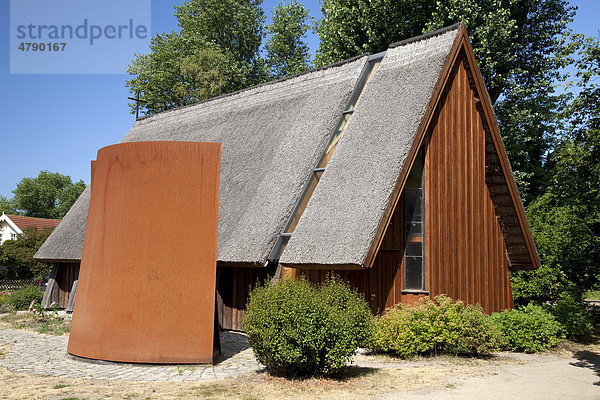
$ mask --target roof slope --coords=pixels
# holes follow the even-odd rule
[[[138,121],[121,142],[165,140],[219,142],[222,146],[219,225],[217,261],[228,263],[265,264],[268,255],[301,193],[314,165],[318,160],[367,60],[365,56],[342,63],[189,106],[165,112]],[[80,258],[85,227],[85,219],[89,205],[89,192],[86,198],[80,199],[73,207],[55,234],[51,235],[35,256],[45,260]]]
[[[83,192],[60,222],[56,228],[38,250],[35,255],[35,259],[53,261],[79,261],[81,258],[85,233],[91,191],[89,185]]]
[[[34,217],[30,217],[15,215],[10,215],[6,214],[7,218],[8,216],[12,222],[22,230],[29,227],[34,227],[38,229],[43,229],[49,227],[56,227],[62,220],[54,219],[42,218]]]
[[[281,264],[348,265],[363,265],[420,125],[447,58],[459,32],[458,24],[453,29],[440,31],[433,35],[428,35],[416,40],[403,42],[388,50],[373,78],[366,87],[344,134],[280,259]]]

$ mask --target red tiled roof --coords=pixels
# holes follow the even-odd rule
[[[34,217],[29,217],[14,215],[8,215],[7,215],[13,223],[19,227],[22,231],[26,228],[31,227],[35,227],[39,230],[48,227],[55,227],[59,224],[61,220],[55,219],[40,218]]]

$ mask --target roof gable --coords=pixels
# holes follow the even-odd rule
[[[464,24],[460,24],[421,38],[415,38],[398,43],[388,51],[373,81],[369,83],[345,134],[325,171],[280,260],[283,265],[298,267],[304,266],[343,267],[371,267],[401,194],[407,175],[411,168],[458,55],[463,51],[471,70],[476,93],[480,93],[484,126],[493,149],[488,152],[494,160],[486,160],[488,166],[492,165],[498,170],[494,178],[504,190],[499,192],[491,191],[491,196],[505,236],[511,269],[539,268],[540,262],[502,141],[493,109],[474,56]]]
[[[24,233],[22,231],[12,220],[9,215],[2,213],[2,215],[0,217],[0,222],[5,222],[12,230],[18,234]]]
[[[450,29],[410,41],[402,42],[388,50],[373,78],[367,85],[342,137],[280,260],[283,265],[294,265],[298,264],[360,266],[364,264],[394,191],[395,186],[408,158],[416,136],[439,78],[458,36],[458,25]]]

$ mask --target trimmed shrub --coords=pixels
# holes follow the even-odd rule
[[[562,326],[566,337],[575,340],[588,340],[593,332],[594,327],[593,322],[593,317],[590,311],[588,311],[582,301],[581,296],[568,292],[564,292],[559,295],[555,304],[550,308],[550,312]]]
[[[503,333],[503,337],[501,347],[505,350],[530,353],[537,352],[550,348],[557,344],[560,340],[562,327],[552,314],[547,311],[541,306],[531,303],[524,307],[492,314],[492,320]]]
[[[470,355],[485,354],[495,350],[499,341],[500,333],[492,323],[489,316],[483,312],[480,306],[465,305],[462,301],[455,301],[444,295],[439,295],[433,300],[426,298],[420,299],[415,305],[407,305],[399,304],[388,310],[386,314],[376,319],[374,336],[371,348],[373,351],[391,353],[405,358],[417,355],[438,354],[444,353]]]
[[[27,310],[32,302],[40,303],[42,299],[43,295],[39,288],[35,286],[31,285],[16,291],[9,295],[6,301],[6,304],[13,307],[16,310]]]
[[[372,329],[372,316],[367,304],[356,291],[352,290],[347,284],[335,279],[329,280],[317,288],[304,279],[284,279],[273,283],[267,282],[254,288],[250,293],[244,323],[248,341],[258,359],[271,373],[288,376],[306,376],[316,374],[330,375],[344,367],[359,347],[365,346],[370,340]]]

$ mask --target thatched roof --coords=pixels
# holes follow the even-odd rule
[[[189,106],[165,112],[137,121],[122,142],[168,140],[220,142],[222,147],[219,225],[217,261],[222,265],[262,266],[269,260],[292,266],[355,267],[367,265],[393,198],[409,153],[414,150],[416,136],[432,103],[437,86],[441,82],[450,57],[467,34],[459,24],[394,44],[384,54],[361,57]],[[59,226],[35,256],[44,260],[78,260],[81,256],[89,196],[87,189]],[[514,265],[535,266],[537,256],[517,194],[512,199],[511,207],[498,207],[498,214],[510,223],[520,222],[513,231],[508,230],[507,251]],[[291,220],[316,166],[323,155],[344,112],[351,113],[347,127],[292,233],[280,236]],[[366,85],[354,110],[344,110],[349,101],[362,86],[374,59],[381,57],[381,64]],[[510,182],[501,185],[517,192],[511,175]],[[281,254],[283,237],[290,239]]]
[[[137,121],[121,142],[167,140],[221,142],[222,147],[218,249],[218,262],[263,265],[303,189],[304,184],[327,144],[328,139],[351,93],[367,59],[363,56],[293,77],[252,88],[193,105],[165,112]],[[42,246],[36,255],[39,260],[63,260],[80,259],[82,250],[86,216],[89,205],[89,189],[82,196],[65,217],[64,221]]]
[[[60,261],[65,262],[80,261],[82,254],[91,192],[88,186],[83,192],[57,226],[35,255],[36,259],[44,261]]]
[[[369,249],[399,175],[402,169],[444,64],[458,32],[456,27],[451,30],[416,41],[408,42],[389,49],[376,73],[365,89],[346,130],[280,260],[283,264],[362,265]]]

